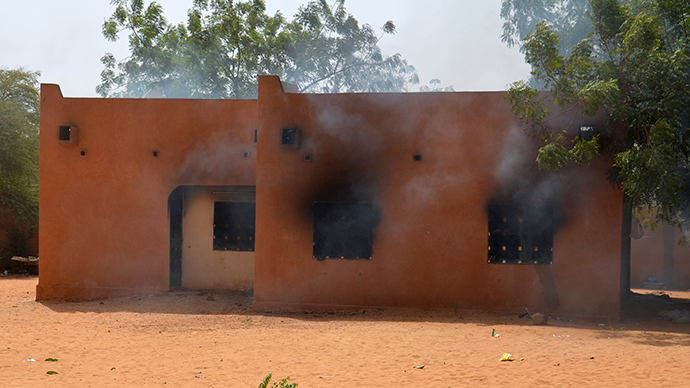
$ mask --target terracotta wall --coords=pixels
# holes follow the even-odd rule
[[[254,131],[257,127],[257,100],[116,99],[64,98],[57,85],[44,84],[41,88],[40,179],[40,211],[41,239],[40,272],[36,299],[64,298],[83,299],[142,293],[165,293],[169,287],[169,237],[168,196],[179,185],[255,185],[255,165]],[[62,144],[58,142],[58,126],[77,126],[78,144]]]
[[[259,309],[337,308],[349,306],[459,307],[503,311],[540,311],[576,315],[615,316],[619,314],[621,194],[605,181],[603,160],[594,161],[588,169],[569,166],[555,174],[539,172],[533,160],[539,142],[524,135],[501,92],[457,93],[304,95],[285,93],[278,77],[260,77],[258,101],[133,99],[64,99],[56,85],[42,85],[41,150],[41,268],[36,298],[96,298],[147,292],[163,293],[169,289],[169,238],[168,196],[177,186],[256,186],[256,244],[254,268],[255,307]],[[554,234],[554,254],[552,266],[487,264],[487,205],[505,203],[524,196],[555,199],[558,224]],[[313,260],[312,203],[343,199],[372,202],[379,213],[371,260]],[[279,146],[282,128],[301,128],[302,140],[299,150]],[[59,144],[57,132],[60,125],[77,126],[77,145]],[[258,127],[258,148],[253,145],[253,130]],[[583,118],[574,125],[592,125]]]
[[[619,315],[621,193],[605,182],[603,159],[593,162],[589,168],[567,168],[553,175],[537,171],[534,159],[539,142],[528,137],[520,129],[502,92],[458,93],[304,95],[285,93],[277,77],[260,77],[259,90],[259,128],[257,179],[257,222],[254,303],[256,309],[311,309],[356,306],[460,307],[502,311],[544,311],[574,315],[615,316]],[[555,233],[553,264],[540,266],[487,264],[487,204],[504,202],[524,193],[556,197],[560,223]],[[372,260],[313,260],[312,203],[343,198],[371,201],[379,209],[380,221],[375,231]],[[299,150],[279,147],[281,128],[299,128],[303,139]]]
[[[664,226],[660,223],[654,231],[648,229],[644,230],[644,234],[638,239],[632,239],[631,244],[631,286],[639,288],[645,288],[645,280],[650,276],[655,278],[659,282],[664,282],[664,239],[663,232]],[[690,247],[686,245],[679,245],[678,242],[684,232],[676,228],[674,232],[673,251],[673,267],[672,286],[664,285],[665,288],[676,289],[690,289]],[[633,228],[637,226],[637,222],[633,222]]]

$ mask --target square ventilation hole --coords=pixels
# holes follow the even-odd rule
[[[296,128],[283,128],[281,132],[280,146],[286,148],[299,148],[299,144],[300,130]]]
[[[74,145],[78,144],[77,139],[77,126],[59,126],[58,135],[58,142],[62,144],[70,144]]]

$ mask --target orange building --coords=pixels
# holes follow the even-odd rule
[[[683,244],[679,244],[680,239],[687,236],[687,232],[679,228],[660,223],[655,230],[642,230],[637,221],[634,221],[633,228],[637,232],[632,234],[631,275],[631,286],[638,288],[654,288],[670,290],[690,290],[690,246]]]
[[[260,77],[258,100],[92,99],[63,98],[57,85],[42,85],[40,184],[41,266],[36,298],[88,299],[146,293],[164,293],[175,287],[206,289],[254,289],[254,309],[333,309],[356,307],[457,307],[498,311],[537,311],[568,315],[618,317],[620,308],[622,194],[604,179],[605,160],[596,160],[587,168],[568,166],[555,174],[538,171],[534,159],[541,140],[525,136],[502,92],[316,95],[295,93],[275,76]],[[575,127],[605,124],[580,118]]]

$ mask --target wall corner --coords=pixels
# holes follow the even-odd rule
[[[290,93],[294,94],[299,93],[299,89],[297,85],[281,81],[279,76],[271,75],[258,76],[258,91],[259,99],[267,94]]]
[[[271,96],[276,94],[283,93],[282,84],[279,77],[271,75],[272,76],[258,76],[258,98],[260,102],[264,97]]]
[[[46,98],[64,98],[63,94],[62,94],[60,86],[57,84],[41,83],[40,88],[41,100],[42,102],[46,100]]]

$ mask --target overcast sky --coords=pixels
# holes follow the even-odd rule
[[[524,63],[523,55],[515,48],[509,49],[500,41],[501,21],[499,14],[501,0],[346,0],[346,9],[362,23],[369,24],[378,29],[388,20],[393,20],[397,27],[397,35],[384,37],[380,44],[385,55],[399,53],[417,68],[422,84],[434,78],[440,78],[442,87],[450,85],[459,91],[482,90],[505,90],[508,83],[529,77],[529,66]],[[125,35],[118,43],[107,42],[101,33],[101,26],[114,9],[109,0],[3,0],[0,15],[0,68],[22,68],[41,71],[40,81],[44,83],[58,83],[66,97],[96,96],[95,87],[100,81],[101,64],[99,59],[107,52],[112,52],[120,60],[128,55]],[[193,0],[157,0],[163,6],[167,20],[176,23],[186,21],[186,12]],[[308,0],[265,0],[269,14],[279,10],[290,20],[298,7]]]

